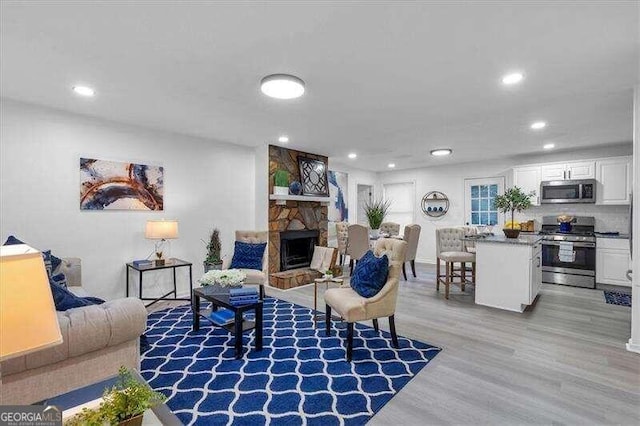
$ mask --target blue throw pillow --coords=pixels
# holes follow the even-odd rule
[[[103,299],[93,298],[84,298],[76,296],[67,289],[50,280],[50,284],[55,306],[57,311],[65,311],[69,309],[104,303]]]
[[[383,288],[386,283],[389,269],[389,263],[387,255],[378,258],[369,250],[357,263],[350,281],[351,287],[361,296],[367,298],[373,297]]]
[[[10,235],[7,239],[3,245],[7,246],[8,245],[13,245],[24,244],[24,242],[23,242],[12,235]]]
[[[50,282],[52,282],[64,288],[68,288],[66,277],[63,273],[59,273],[50,277]]]
[[[235,246],[234,253],[230,267],[232,269],[249,269],[262,270],[263,257],[267,242],[253,244],[244,242],[236,241]]]
[[[62,260],[56,256],[52,255],[50,250],[45,250],[47,251],[42,251],[44,261],[47,271],[51,276],[51,273],[56,271],[61,264]],[[3,245],[10,245],[27,244],[12,235],[11,234],[7,239]]]

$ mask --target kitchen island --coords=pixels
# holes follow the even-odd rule
[[[465,241],[474,242],[476,247],[476,272],[475,303],[500,309],[518,312],[523,312],[527,306],[531,305],[535,299],[541,286],[541,246],[542,237],[538,235],[522,235],[518,238],[512,239],[502,236],[466,237]]]

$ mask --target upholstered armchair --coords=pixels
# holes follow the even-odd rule
[[[417,277],[415,267],[415,261],[421,228],[421,226],[417,224],[411,224],[404,227],[404,241],[407,242],[407,247],[406,256],[402,265],[402,270],[405,281],[407,280],[406,267],[406,262],[410,262],[411,269],[414,277]]]
[[[241,269],[246,275],[245,285],[259,285],[260,299],[264,298],[264,285],[268,285],[268,247],[266,247],[264,253],[262,261],[262,270],[246,269]],[[261,243],[268,243],[268,231],[236,231],[235,235],[236,241],[254,244]],[[223,269],[228,269],[231,264],[232,257],[228,257],[223,260]]]
[[[400,231],[400,224],[391,222],[383,222],[380,226],[379,230],[381,233],[386,234],[390,236],[399,235]]]
[[[347,323],[347,338],[346,357],[349,362],[352,358],[354,322],[372,320],[375,330],[379,332],[378,318],[388,317],[393,346],[398,349],[398,341],[395,326],[394,317],[398,290],[401,265],[405,259],[407,246],[406,242],[394,239],[379,239],[376,243],[374,250],[376,256],[388,255],[389,261],[389,271],[385,285],[377,294],[370,298],[364,298],[354,291],[349,285],[345,285],[327,290],[324,295],[326,307],[326,334],[330,335],[332,309]]]
[[[347,243],[348,237],[348,232],[349,222],[336,222],[336,232],[338,248],[340,266],[344,265],[344,260],[346,256]]]
[[[445,299],[449,298],[450,284],[459,284],[463,292],[465,288],[465,283],[475,283],[476,254],[465,251],[464,242],[462,239],[465,235],[465,231],[461,228],[441,228],[436,230],[436,247],[437,263],[436,267],[437,283],[437,292],[442,282],[445,286]],[[466,263],[472,263],[472,279],[470,282],[466,277]],[[445,274],[441,275],[441,261],[445,261]],[[460,264],[459,274],[455,274],[455,262]],[[454,278],[459,278],[459,282],[454,282]]]
[[[346,252],[350,259],[349,263],[350,269],[350,273],[352,273],[354,264],[356,262],[369,250],[369,229],[361,225],[352,224],[348,226],[348,235]]]

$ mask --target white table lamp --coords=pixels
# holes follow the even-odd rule
[[[178,220],[150,220],[146,222],[145,235],[146,239],[152,239],[157,240],[155,244],[155,252],[157,257],[156,261],[156,265],[163,265],[165,261],[163,257],[163,245],[166,240],[171,239],[178,239]]]

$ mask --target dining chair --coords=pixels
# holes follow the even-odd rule
[[[336,232],[338,248],[339,258],[339,262],[340,266],[344,266],[344,260],[346,256],[346,252],[348,235],[348,231],[349,223],[347,222],[336,222],[335,227],[336,225]]]
[[[441,283],[445,285],[445,298],[449,300],[450,285],[455,284],[460,285],[461,290],[464,291],[466,283],[475,283],[476,263],[476,254],[465,251],[463,239],[465,232],[462,228],[441,228],[436,230],[436,250],[437,262],[436,267],[437,283],[436,287],[438,292]],[[472,280],[466,279],[466,263],[471,263],[472,267]],[[441,262],[445,261],[445,274],[441,275]],[[456,274],[455,267],[456,262],[460,264],[459,274]],[[455,282],[455,278],[459,278],[459,281]]]
[[[384,234],[391,236],[399,235],[400,233],[400,224],[392,222],[383,222],[380,226],[379,231]]]
[[[353,290],[349,284],[327,290],[324,295],[326,308],[325,319],[326,336],[330,335],[332,310],[342,318],[347,324],[347,337],[346,356],[348,362],[352,360],[354,322],[372,320],[375,330],[379,332],[378,318],[388,317],[393,347],[399,348],[394,319],[399,283],[400,269],[406,254],[407,245],[405,241],[394,239],[380,239],[375,242],[374,253],[378,258],[385,253],[389,260],[389,270],[385,284],[381,290],[372,297],[366,298],[361,296]]]
[[[402,265],[402,270],[405,281],[407,280],[406,269],[406,262],[410,262],[411,269],[414,277],[417,277],[415,267],[415,261],[417,250],[418,243],[421,230],[421,226],[417,224],[411,224],[404,227],[404,235],[403,239],[407,244],[406,256],[404,261]]]
[[[354,263],[358,261],[369,249],[369,232],[367,227],[355,224],[348,225],[348,235],[346,252],[350,259],[349,262],[350,273],[353,273],[353,269]]]

